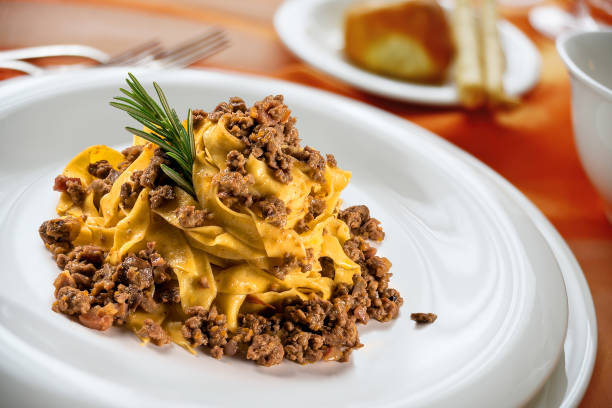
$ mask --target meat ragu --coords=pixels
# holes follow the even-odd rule
[[[361,205],[340,210],[337,195],[347,184],[351,174],[338,168],[336,159],[307,146],[301,148],[295,121],[280,95],[267,97],[249,108],[240,97],[218,105],[212,112],[193,111],[195,154],[193,177],[194,194],[187,193],[161,170],[173,161],[161,148],[143,140],[120,153],[99,145],[81,154],[97,158],[82,169],[69,168],[55,179],[54,189],[62,193],[59,218],[46,221],[38,228],[41,238],[54,257],[60,271],[55,280],[53,311],[73,317],[87,327],[102,331],[114,326],[126,326],[142,339],[160,347],[173,342],[190,349],[200,347],[214,357],[237,356],[268,367],[285,359],[302,364],[320,361],[348,361],[352,350],[363,347],[356,327],[373,319],[385,323],[398,317],[403,300],[399,292],[389,286],[391,262],[369,244],[385,237],[379,221],[371,217],[368,207]],[[420,323],[434,322],[434,314],[412,314],[412,318]]]

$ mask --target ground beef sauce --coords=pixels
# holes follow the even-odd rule
[[[265,304],[254,295],[248,295],[246,301],[268,306],[261,314],[241,314],[237,331],[228,330],[226,317],[213,306],[208,310],[198,306],[186,309],[181,334],[193,347],[202,346],[212,357],[237,356],[264,366],[277,365],[285,359],[302,364],[324,360],[347,361],[352,351],[363,346],[359,340],[357,324],[366,324],[371,318],[384,323],[397,317],[403,300],[398,291],[389,287],[391,261],[378,255],[368,241],[382,241],[385,236],[379,221],[371,217],[368,207],[361,205],[341,210],[337,216],[349,226],[351,238],[343,244],[345,254],[361,267],[361,275],[353,277],[353,285],[337,284],[329,301],[314,295],[306,301],[297,299],[275,306]],[[39,234],[61,270],[55,281],[53,310],[74,317],[87,327],[102,330],[125,324],[130,314],[140,310],[153,313],[160,304],[175,304],[180,309],[180,289],[174,273],[151,241],[144,250],[128,254],[118,266],[105,262],[108,254],[101,248],[91,245],[73,246],[72,242],[79,233],[80,224],[73,216],[46,221],[39,227]],[[221,201],[231,209],[241,206],[250,208],[268,222],[279,227],[285,226],[288,211],[283,201],[275,197],[260,197],[250,193],[248,188],[254,181],[244,167],[250,154],[266,163],[277,180],[283,183],[291,182],[290,168],[298,161],[314,180],[324,182],[325,165],[336,167],[336,159],[309,147],[301,148],[295,122],[281,95],[267,97],[249,109],[241,98],[234,98],[217,106],[213,112],[192,111],[196,127],[207,118],[214,122],[224,120],[229,132],[244,142],[245,150],[229,152],[224,170],[212,179]],[[74,203],[82,203],[88,191],[93,191],[96,207],[103,195],[109,192],[116,179],[142,152],[142,146],[133,146],[121,151],[126,159],[115,169],[105,160],[89,164],[88,172],[95,178],[86,190],[80,179],[58,176],[53,188],[68,194]],[[146,169],[132,173],[130,179],[120,187],[121,205],[131,209],[144,186],[150,188],[149,201],[152,208],[158,208],[175,199],[175,191],[159,167],[168,160],[158,148]],[[185,205],[176,210],[179,223],[187,229],[206,225],[213,217],[207,210]],[[159,324],[146,318],[136,335],[159,346],[169,343],[170,337]],[[325,211],[325,202],[311,196],[307,214],[294,228],[300,233],[308,230],[308,224]],[[286,256],[271,272],[281,280],[289,269],[299,266],[306,273],[312,264]],[[318,259],[322,267],[321,275],[334,279],[335,270],[332,258],[323,257]],[[437,315],[430,313],[413,313],[410,318],[420,324],[435,322]],[[209,287],[208,280],[202,279],[201,287]],[[312,259],[311,249],[307,258]]]

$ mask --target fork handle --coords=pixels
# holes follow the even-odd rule
[[[22,61],[15,60],[13,61],[0,61],[0,69],[8,69],[25,73],[31,75],[37,75],[42,73],[43,69],[32,64]]]
[[[109,55],[95,48],[82,45],[49,45],[47,46],[40,46],[4,51],[0,51],[0,61],[9,60],[20,60],[24,59],[48,57],[63,56],[76,56],[89,58],[102,64],[109,60]]]

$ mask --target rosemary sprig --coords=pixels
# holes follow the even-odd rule
[[[112,101],[110,105],[126,112],[133,118],[153,132],[149,133],[130,127],[126,127],[127,131],[158,145],[172,161],[171,166],[162,164],[161,168],[167,176],[171,178],[176,184],[195,197],[192,178],[192,170],[195,157],[195,152],[193,130],[193,117],[191,109],[188,110],[187,129],[183,127],[175,110],[170,107],[166,97],[159,85],[155,81],[153,84],[162,107],[150,96],[133,74],[128,73],[129,77],[126,81],[131,91],[120,87],[120,91],[128,97],[119,96],[114,98],[118,102]]]

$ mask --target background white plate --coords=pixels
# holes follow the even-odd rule
[[[70,400],[91,405],[194,405],[219,406],[251,404],[310,406],[324,399],[328,404],[364,406],[455,406],[460,405],[513,406],[526,402],[540,387],[555,366],[562,349],[567,319],[565,291],[555,254],[538,232],[527,224],[516,224],[501,202],[460,153],[418,128],[363,104],[282,82],[198,71],[138,73],[144,82],[158,80],[180,113],[189,106],[209,109],[229,96],[242,94],[249,103],[269,93],[284,93],[297,118],[303,142],[336,154],[340,165],[353,171],[354,177],[344,196],[349,203],[366,202],[385,227],[388,237],[380,251],[394,262],[393,286],[401,290],[406,302],[401,317],[391,325],[370,325],[360,330],[366,347],[354,354],[351,364],[321,364],[303,367],[292,364],[266,369],[229,358],[219,362],[204,356],[193,357],[176,346],[161,349],[140,347],[133,336],[114,329],[104,334],[92,331],[50,311],[53,277],[57,272],[34,231],[41,221],[52,216],[56,198],[50,183],[68,159],[83,147],[103,141],[114,146],[130,139],[122,130],[126,116],[107,106],[126,73],[120,70],[93,70],[89,72],[16,82],[0,90],[0,135],[12,135],[0,155],[0,254],[3,284],[0,288],[0,336],[3,344],[0,370],[12,383],[25,384],[37,391],[26,396],[60,403]],[[431,311],[441,316],[434,325],[416,330],[408,317],[410,311]]]
[[[378,75],[360,68],[350,63],[344,55],[343,15],[346,7],[355,0],[288,0],[277,10],[274,20],[276,30],[280,38],[290,51],[309,64],[322,71],[356,87],[374,94],[405,101],[431,105],[459,105],[458,96],[452,81],[441,85],[430,85],[407,82]],[[538,51],[530,40],[517,27],[502,19],[498,25],[502,45],[506,58],[506,71],[503,79],[506,92],[513,96],[523,94],[532,88],[537,82],[540,70],[540,59]]]

